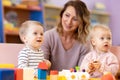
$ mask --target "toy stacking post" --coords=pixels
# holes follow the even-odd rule
[[[56,70],[51,70],[50,73],[50,80],[58,80],[58,71]]]
[[[75,67],[76,72],[79,72],[80,71],[80,67],[78,66]]]
[[[38,66],[38,80],[46,80],[47,73],[48,67],[46,63],[44,62],[40,62]]]

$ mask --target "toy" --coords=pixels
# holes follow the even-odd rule
[[[104,74],[101,78],[101,80],[116,80],[114,76],[110,73],[106,73],[108,74]]]
[[[0,64],[0,68],[14,68],[16,67],[12,64]]]
[[[2,69],[1,67],[0,72],[0,80],[14,80],[14,70],[12,69]]]
[[[24,69],[18,68],[13,69],[15,70],[15,80],[23,80],[23,70]]]
[[[78,72],[75,71],[74,73],[72,69],[72,73],[71,70],[63,70],[59,72],[59,76],[61,76],[65,77],[64,80],[89,80],[90,78],[90,76],[88,72],[84,72],[86,71],[84,69],[82,72],[76,71]]]
[[[50,73],[50,80],[58,80],[58,71],[56,70],[51,70]]]
[[[83,72],[78,72],[78,80],[89,80],[90,76],[90,74],[84,70],[81,71]]]
[[[23,68],[23,80],[33,80],[34,78],[34,74],[35,70],[32,68]]]
[[[67,78],[67,80],[78,80],[78,77],[76,72],[70,72],[72,73],[68,73]]]
[[[40,79],[45,80],[46,80],[47,72],[48,67],[46,63],[44,62],[40,62],[38,66],[38,79],[42,80]]]

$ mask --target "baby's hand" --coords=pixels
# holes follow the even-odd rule
[[[45,62],[47,65],[49,69],[51,66],[51,62],[49,60],[45,59],[42,61]]]
[[[89,63],[88,67],[90,71],[94,71],[95,69],[94,64],[93,63]]]
[[[101,65],[100,61],[93,61],[93,64],[96,70],[100,69]]]

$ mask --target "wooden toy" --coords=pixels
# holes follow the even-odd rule
[[[40,62],[38,66],[38,80],[40,79],[41,80],[46,80],[47,73],[48,67],[46,63],[44,62]]]
[[[0,68],[14,68],[15,67],[14,64],[0,64]]]
[[[15,80],[23,80],[23,70],[24,69],[18,68],[13,69],[15,70]]]
[[[58,71],[56,70],[51,70],[50,73],[50,80],[58,80]]]
[[[0,80],[15,80],[14,77],[14,70],[12,69],[2,69],[1,67],[0,72]]]
[[[32,68],[23,68],[23,80],[34,80],[34,74],[35,70]]]

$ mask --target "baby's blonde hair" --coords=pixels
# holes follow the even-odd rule
[[[90,31],[90,39],[94,37],[96,35],[98,35],[94,33],[98,30],[97,29],[107,30],[105,31],[110,31],[111,32],[110,28],[108,26],[101,24],[96,24],[95,27],[94,25]]]
[[[25,22],[21,24],[19,31],[19,35],[21,40],[23,41],[22,37],[26,35],[28,28],[32,25],[38,25],[42,26],[43,25],[39,22],[37,21],[27,20],[29,21],[25,21]]]

